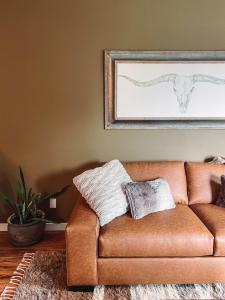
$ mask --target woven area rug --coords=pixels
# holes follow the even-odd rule
[[[40,251],[35,253],[29,253],[25,254],[23,259],[11,279],[9,284],[4,290],[0,298],[2,300],[57,300],[61,299],[74,300],[153,300],[192,299],[225,299],[225,284],[188,285],[149,285],[127,286],[120,286],[116,287],[110,286],[99,286],[95,287],[94,292],[88,292],[84,293],[80,292],[71,292],[67,290],[66,283],[66,267],[65,254],[61,252],[50,252]]]

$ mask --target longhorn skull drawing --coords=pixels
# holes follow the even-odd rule
[[[186,75],[180,75],[172,73],[170,74],[166,74],[149,81],[138,81],[129,77],[130,76],[123,75],[119,75],[119,77],[122,77],[126,79],[132,83],[136,86],[141,87],[149,87],[160,83],[169,82],[173,84],[173,89],[176,96],[179,107],[180,112],[182,113],[186,113],[190,102],[191,95],[195,87],[195,83],[202,82],[200,83],[206,82],[214,84],[225,84],[225,79],[223,79],[216,77],[202,74]]]

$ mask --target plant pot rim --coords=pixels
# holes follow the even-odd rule
[[[38,223],[42,223],[40,221],[36,220],[32,221],[28,223],[22,224],[16,224],[11,222],[12,217],[15,216],[15,213],[11,214],[7,219],[7,221],[8,225],[12,226],[16,226],[25,227],[31,226]],[[39,209],[38,212],[39,210],[42,214],[44,218],[45,214],[44,211],[43,211]]]

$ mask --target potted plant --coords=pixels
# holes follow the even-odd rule
[[[5,193],[0,192],[0,196],[14,211],[14,213],[8,217],[7,221],[8,225],[8,230],[11,242],[16,246],[22,247],[34,244],[38,242],[42,239],[46,222],[53,222],[46,219],[44,211],[40,209],[40,205],[45,201],[47,201],[51,198],[55,198],[59,196],[65,192],[69,186],[68,185],[56,192],[50,193],[34,193],[32,188],[27,189],[22,169],[19,166],[19,172],[20,176],[18,181],[16,190],[17,192],[17,199],[15,200],[4,194]]]

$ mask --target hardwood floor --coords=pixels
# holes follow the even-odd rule
[[[0,294],[1,294],[5,286],[8,282],[13,273],[23,256],[25,252],[34,252],[38,250],[65,250],[65,242],[64,231],[60,231],[58,232],[45,232],[45,236],[42,241],[35,245],[24,248],[17,248],[10,244],[7,232],[0,232]]]

